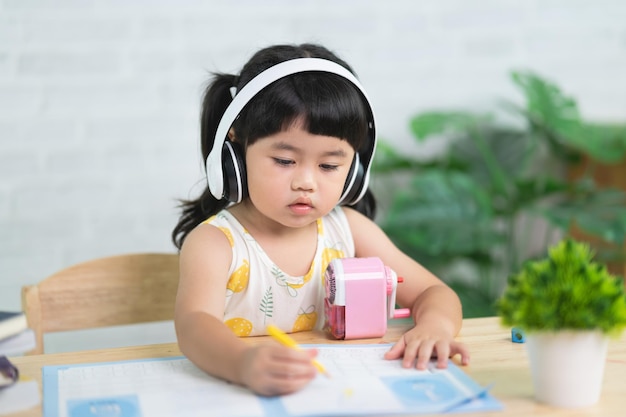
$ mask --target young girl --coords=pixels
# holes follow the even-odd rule
[[[323,326],[323,275],[330,260],[340,257],[378,257],[405,280],[396,294],[399,306],[410,308],[415,324],[386,354],[387,359],[402,359],[403,366],[424,369],[432,355],[438,356],[437,367],[446,368],[447,358],[460,353],[463,364],[470,360],[466,347],[454,340],[463,320],[460,301],[452,290],[426,269],[400,251],[374,222],[375,202],[368,188],[369,170],[375,147],[374,115],[364,91],[345,62],[321,46],[306,44],[296,46],[278,45],[258,51],[237,75],[216,74],[204,97],[201,119],[202,156],[206,159],[208,187],[198,199],[184,202],[182,216],[172,235],[180,254],[180,281],[176,304],[175,323],[180,349],[193,363],[210,374],[241,385],[261,395],[287,394],[302,388],[317,375],[311,360],[317,351],[297,351],[272,343],[251,346],[237,336],[264,335],[270,323],[290,332],[319,329]]]

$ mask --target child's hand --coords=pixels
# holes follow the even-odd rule
[[[403,335],[401,339],[393,345],[389,351],[385,353],[385,359],[394,360],[403,357],[402,362],[402,366],[406,368],[412,367],[415,362],[415,367],[420,370],[425,370],[430,359],[435,356],[437,357],[437,368],[443,369],[447,367],[447,362],[449,358],[457,354],[461,354],[461,363],[466,366],[469,362],[469,351],[464,344],[455,341],[453,337],[448,334],[444,331],[428,326],[416,326]]]
[[[244,385],[260,395],[269,396],[289,394],[299,390],[316,377],[317,370],[311,361],[317,354],[316,350],[299,351],[278,345],[257,345],[247,349],[239,366],[240,379]]]

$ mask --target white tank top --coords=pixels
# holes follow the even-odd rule
[[[225,209],[205,221],[221,229],[229,240],[233,249],[233,255],[226,290],[225,310],[223,319],[226,325],[238,336],[249,336],[266,335],[266,327],[271,323],[286,332],[296,332],[322,328],[324,321],[324,273],[330,261],[335,258],[354,257],[354,244],[348,221],[341,207],[337,207],[326,216],[317,220],[318,241],[315,256],[307,275],[294,277],[287,274],[274,264],[264,250],[240,223]]]

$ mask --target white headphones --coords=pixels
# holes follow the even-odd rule
[[[206,170],[209,190],[216,199],[226,199],[231,202],[238,203],[244,198],[247,192],[245,164],[243,153],[237,143],[227,140],[228,131],[247,103],[257,94],[272,83],[286,76],[302,72],[315,71],[327,72],[338,75],[350,81],[360,91],[370,115],[368,134],[368,141],[362,152],[356,152],[339,204],[354,204],[362,198],[367,188],[369,180],[369,173],[376,145],[374,113],[366,93],[360,83],[352,73],[342,66],[332,61],[318,58],[298,58],[274,65],[258,75],[245,85],[234,97],[232,101],[225,111],[218,125],[212,149],[206,158]]]

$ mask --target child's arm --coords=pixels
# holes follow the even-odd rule
[[[228,278],[228,270],[232,257],[232,249],[226,236],[218,229],[210,225],[201,225],[187,236],[180,254],[180,281],[176,301],[175,324],[179,347],[184,354],[195,364],[209,374],[249,388],[260,395],[274,395],[291,393],[303,387],[315,377],[317,371],[310,361],[315,352],[296,351],[273,343],[253,346],[235,336],[232,332],[222,321],[225,303],[226,285]]]
[[[464,345],[454,340],[462,325],[462,309],[460,301],[456,293],[432,273],[398,249],[382,230],[374,222],[352,209],[343,208],[350,224],[355,244],[356,257],[378,257],[399,276],[404,278],[404,282],[398,285],[397,302],[401,307],[409,307],[416,326],[408,331],[390,350],[385,357],[389,359],[403,358],[403,366],[411,367],[417,358],[415,365],[418,369],[424,369],[433,354],[438,357],[438,367],[446,368],[448,358],[460,353],[463,365],[469,363],[469,353]]]

